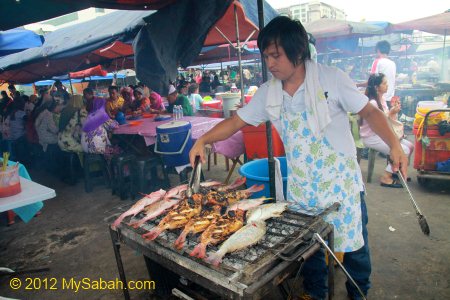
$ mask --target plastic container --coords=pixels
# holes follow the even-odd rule
[[[205,102],[202,103],[202,107],[206,109],[210,109],[213,111],[217,111],[215,112],[210,112],[208,115],[208,117],[217,118],[221,118],[223,117],[222,112],[222,100],[220,99],[215,99],[217,100],[212,100]]]
[[[236,105],[240,103],[241,99],[241,97],[240,93],[223,93],[221,94],[224,117],[225,118],[229,118],[231,115],[230,110],[236,110]]]
[[[417,170],[432,171],[436,170],[437,164],[439,162],[444,162],[450,158],[450,133],[447,133],[443,136],[440,135],[437,126],[427,126],[426,136],[429,138],[430,144],[425,147],[422,142],[418,137],[419,132],[418,125],[414,125],[413,132],[416,136],[415,140],[414,163],[414,168]]]
[[[245,163],[240,167],[239,172],[242,176],[246,177],[246,183],[247,187],[257,184],[264,184],[264,190],[256,193],[252,194],[251,198],[258,198],[263,196],[270,197],[269,178],[268,159],[260,159]],[[280,166],[283,182],[283,191],[286,199],[287,189],[287,163],[285,157],[277,157],[280,161]]]
[[[181,166],[189,163],[189,152],[193,145],[191,130],[191,125],[189,122],[177,120],[179,121],[174,121],[163,124],[156,127],[156,131],[157,135],[154,152],[161,154],[165,165],[169,167]]]
[[[20,177],[19,178],[18,167],[16,166],[8,166],[6,171],[0,171],[0,197],[7,197],[15,195],[21,192]]]
[[[268,153],[266,131],[266,127],[264,123],[256,127],[254,126],[246,126],[242,129],[244,140],[246,154],[248,159],[250,160],[268,157]],[[284,145],[278,133],[272,124],[272,147],[274,156],[284,156],[285,154]]]

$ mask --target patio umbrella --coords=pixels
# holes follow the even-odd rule
[[[44,37],[35,33],[32,31],[24,29],[13,29],[9,30],[0,32],[0,56],[2,56],[22,51],[29,48],[38,47],[42,45],[44,41]]]
[[[323,18],[318,20],[305,24],[305,29],[310,33],[317,39],[321,39],[343,37],[362,37],[374,35],[384,34],[385,32],[383,28],[379,26],[362,22],[355,22],[344,20],[340,20]]]

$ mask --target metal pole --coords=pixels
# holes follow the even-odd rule
[[[234,7],[235,24],[236,30],[237,50],[238,54],[238,58],[239,70],[240,78],[241,98],[241,105],[244,105],[244,91],[243,78],[243,74],[241,58],[241,48],[240,43],[239,28],[237,10],[237,5],[233,3]]]
[[[448,75],[448,71],[446,68],[447,58],[445,54],[446,54],[446,40],[447,30],[445,29],[444,33],[443,50],[442,60],[441,69],[441,81],[443,82],[447,81]]]
[[[266,132],[268,152],[269,179],[270,197],[276,200],[275,174],[275,163],[273,155],[272,138],[272,125],[270,121],[266,121]],[[257,0],[259,30],[261,31],[264,27],[264,0]],[[265,61],[263,57],[261,57],[262,70],[262,74],[263,82],[265,82],[268,80],[267,67]]]
[[[71,92],[72,96],[74,94],[73,91],[72,81],[71,80],[70,73],[68,74],[70,87]]]

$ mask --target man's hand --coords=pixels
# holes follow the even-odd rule
[[[191,149],[189,154],[190,162],[190,163],[193,168],[195,164],[195,160],[196,156],[200,156],[200,160],[203,164],[204,163],[206,162],[205,155],[205,144],[203,143],[201,138],[199,138]]]
[[[399,148],[391,148],[390,155],[391,162],[393,172],[396,172],[400,170],[400,171],[405,179],[407,178],[408,159],[404,152],[402,148],[401,147]]]

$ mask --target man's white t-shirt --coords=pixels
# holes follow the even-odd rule
[[[388,89],[386,93],[384,95],[385,101],[390,102],[392,97],[394,96],[395,90],[396,68],[396,64],[391,60],[387,58],[379,58],[374,61],[372,66],[371,73],[382,73],[386,76],[388,84]]]

